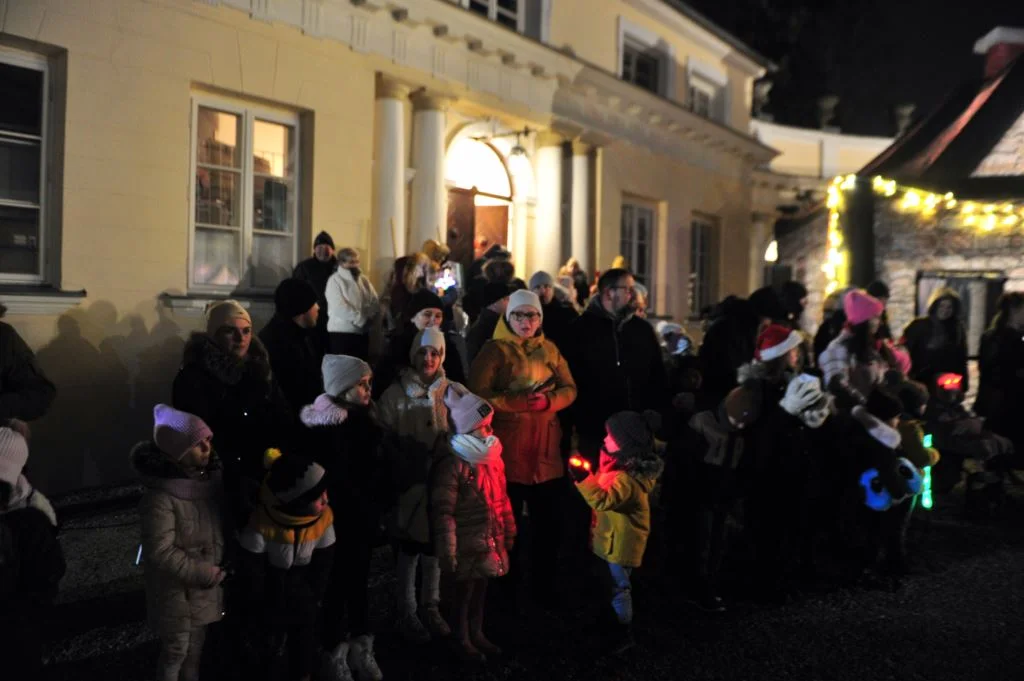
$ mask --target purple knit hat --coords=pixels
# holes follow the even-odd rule
[[[165,404],[159,404],[154,407],[154,441],[159,449],[167,456],[175,461],[180,461],[189,450],[200,442],[213,436],[212,432],[205,422],[199,417],[189,413],[177,410]]]

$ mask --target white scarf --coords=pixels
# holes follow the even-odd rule
[[[483,439],[467,434],[458,434],[451,437],[451,447],[457,456],[473,466],[481,464],[492,465],[501,459],[502,447],[500,440],[494,434]]]

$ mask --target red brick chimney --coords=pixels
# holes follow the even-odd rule
[[[984,75],[986,79],[991,78],[999,73],[1024,51],[1024,28],[997,27],[977,41],[974,46],[974,53],[985,55],[985,64]]]

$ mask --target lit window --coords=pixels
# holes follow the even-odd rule
[[[296,229],[298,217],[298,118],[293,114],[236,105],[215,100],[201,100],[193,108],[193,150],[192,237],[190,276],[190,288],[216,291],[273,289],[280,280],[289,276],[296,257]]]
[[[627,81],[658,94],[662,93],[661,77],[664,55],[656,50],[650,48],[644,49],[628,41],[623,46],[622,78]]]
[[[646,286],[649,292],[648,305],[650,309],[654,308],[653,298],[655,293],[653,260],[655,229],[655,213],[654,208],[640,204],[623,202],[621,213],[620,253],[626,260],[636,278]]]
[[[715,225],[713,221],[707,218],[695,217],[691,223],[689,288],[688,293],[688,305],[691,317],[696,318],[701,317],[701,312],[713,302],[713,267],[714,237]]]
[[[519,32],[522,28],[523,15],[521,5],[521,0],[456,0],[456,4],[463,6],[471,11]]]
[[[9,282],[39,283],[43,280],[46,215],[46,201],[47,105],[48,70],[45,58],[30,53],[0,48],[0,279]]]

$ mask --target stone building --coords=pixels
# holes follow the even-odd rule
[[[878,278],[890,284],[889,316],[894,332],[899,333],[914,317],[925,313],[929,295],[937,286],[951,286],[963,299],[972,355],[993,311],[1000,292],[1024,288],[1024,110],[1024,29],[997,28],[976,42],[975,53],[984,56],[984,72],[957,87],[937,109],[927,114],[887,149],[854,174],[837,178],[830,188],[830,195],[816,211],[780,227],[779,256],[819,301],[827,291],[849,284],[863,286]],[[813,306],[811,323],[820,320],[820,306]]]

